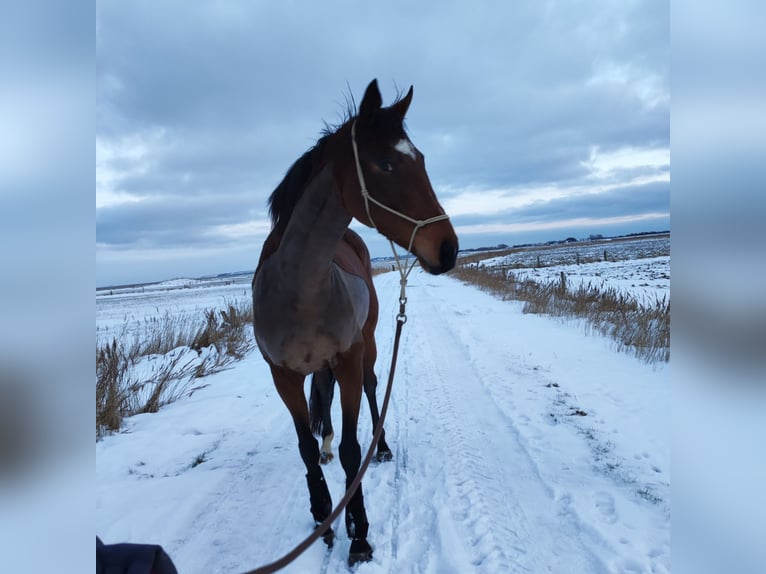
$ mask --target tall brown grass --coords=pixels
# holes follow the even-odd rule
[[[252,303],[244,302],[227,303],[225,310],[207,309],[200,313],[166,314],[140,324],[132,331],[126,326],[106,343],[96,344],[96,430],[99,437],[108,432],[119,430],[125,417],[140,413],[155,412],[165,405],[194,390],[194,382],[198,379],[226,368],[233,362],[242,359],[254,345],[252,337]]]
[[[589,283],[572,288],[568,285],[563,271],[556,281],[538,282],[529,279],[519,280],[513,272],[479,265],[475,262],[466,264],[462,262],[450,273],[459,279],[508,300],[524,301],[523,312],[584,319],[590,327],[614,340],[619,350],[629,352],[649,363],[668,362],[670,354],[670,302],[665,298],[658,298],[650,304],[643,303],[631,295],[620,292],[614,288],[597,286]]]

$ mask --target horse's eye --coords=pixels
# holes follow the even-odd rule
[[[393,171],[393,165],[388,161],[383,161],[379,162],[379,166],[381,170],[387,173],[392,173]]]

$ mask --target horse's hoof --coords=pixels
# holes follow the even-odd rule
[[[329,549],[333,548],[335,538],[335,534],[332,528],[328,528],[321,536],[321,537]]]
[[[332,461],[334,457],[333,453],[331,452],[321,452],[320,455],[320,461],[319,459],[320,464],[325,465]]]
[[[372,558],[373,550],[366,539],[352,539],[349,555],[348,563],[350,567],[361,562],[369,562]]]
[[[383,451],[378,451],[378,452],[375,457],[377,462],[387,462],[392,460],[393,459],[393,455],[391,451],[389,450],[385,450]]]

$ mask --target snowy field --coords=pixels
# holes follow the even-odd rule
[[[244,300],[251,301],[251,272],[228,277],[204,280],[196,279],[174,279],[151,285],[97,290],[96,295],[96,329],[97,341],[102,343],[114,336],[123,336],[127,334],[140,334],[142,326],[167,314],[172,316],[197,314],[201,317],[204,310],[213,308],[225,309],[228,304]]]
[[[540,283],[559,280],[560,274],[564,273],[568,287],[574,289],[581,285],[590,285],[602,291],[611,288],[623,293],[629,294],[645,305],[650,305],[656,302],[669,299],[670,293],[670,256],[663,256],[644,259],[623,261],[606,261],[568,265],[557,265],[528,269],[519,269],[512,271],[518,279],[532,279]]]
[[[638,301],[648,305],[670,298],[670,237],[642,239],[625,239],[524,250],[519,253],[483,260],[480,265],[510,270],[518,279],[531,279],[541,283],[559,280],[561,273],[565,274],[568,286],[572,288],[589,284],[602,290],[612,288],[620,292],[634,296]]]
[[[499,257],[494,260],[494,264],[515,267],[526,267],[573,264],[577,262],[578,258],[583,262],[598,260],[603,260],[605,252],[608,260],[614,261],[651,258],[670,255],[670,238],[668,234],[655,236],[618,238],[539,246],[532,246],[525,248],[519,248],[518,251],[504,257]]]
[[[500,300],[449,277],[432,277],[416,269],[410,278],[408,313],[386,429],[394,460],[371,466],[363,482],[374,554],[372,562],[354,567],[357,573],[616,573],[629,572],[666,573],[670,571],[670,390],[668,365],[651,366],[614,349],[612,342],[597,335],[584,335],[581,324],[521,313],[521,303]],[[203,379],[207,386],[155,413],[128,418],[123,431],[97,442],[97,534],[106,542],[162,543],[182,574],[243,572],[278,558],[306,536],[312,528],[307,489],[292,422],[273,387],[266,365],[256,350],[232,368]],[[126,317],[140,322],[152,313],[209,307],[249,293],[249,276],[244,283],[163,291],[98,295],[98,329],[115,328]],[[381,304],[376,372],[383,382],[387,378],[398,298],[398,275],[388,272],[375,278]],[[341,517],[334,526],[339,538],[331,551],[318,541],[284,572],[347,572],[348,546]],[[337,458],[324,470],[334,501],[341,499],[344,476]],[[363,400],[359,429],[360,444],[366,450],[372,434],[369,412]],[[334,421],[341,422],[336,398]]]

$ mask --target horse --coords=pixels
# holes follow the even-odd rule
[[[339,383],[342,413],[342,426],[339,456],[346,478],[347,490],[354,480],[361,464],[361,451],[356,433],[363,385],[374,386],[375,332],[378,310],[368,250],[359,235],[348,228],[352,218],[375,229],[391,241],[411,251],[424,271],[438,275],[454,268],[459,240],[432,188],[421,152],[414,146],[404,129],[404,118],[412,100],[413,88],[389,106],[384,108],[376,79],[367,86],[356,116],[353,109],[336,129],[327,127],[317,142],[292,165],[268,199],[272,228],[265,241],[252,282],[254,332],[257,345],[270,370],[276,390],[289,411],[296,430],[300,455],[305,466],[311,513],[317,528],[332,512],[332,500],[321,468],[319,444],[312,433],[309,412],[303,386],[306,375],[330,371]],[[373,551],[367,539],[369,528],[361,483],[345,508],[345,524],[350,543],[348,565],[371,560]],[[322,537],[331,548],[336,534],[329,528]]]

